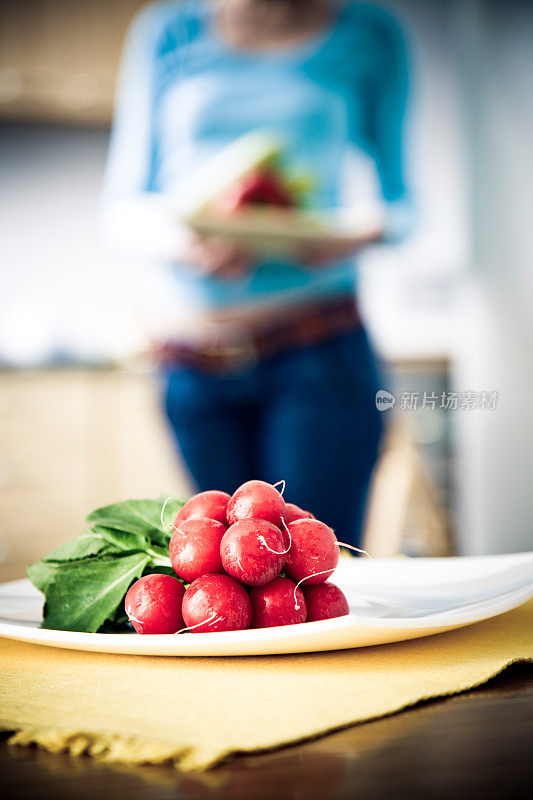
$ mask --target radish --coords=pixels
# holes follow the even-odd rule
[[[223,194],[218,200],[217,207],[227,213],[231,213],[249,205],[264,205],[286,207],[294,206],[294,201],[284,185],[282,176],[272,169],[263,167],[253,171],[242,178]]]
[[[326,581],[318,585],[305,586],[303,591],[307,605],[307,622],[343,616],[349,614],[349,608],[347,599],[341,589],[335,585]]]
[[[216,490],[208,490],[197,494],[190,498],[183,506],[178,513],[175,520],[174,527],[178,527],[184,520],[195,518],[209,518],[220,522],[227,526],[226,515],[226,510],[230,496],[228,493]]]
[[[222,539],[220,553],[223,567],[228,574],[243,583],[252,586],[261,586],[274,579],[279,573],[285,564],[288,550],[284,535],[273,523],[263,519],[244,519],[236,522],[227,530]]]
[[[309,518],[313,518],[313,516],[309,511],[305,511],[295,504],[291,503],[286,503],[286,507],[285,511],[284,520],[287,525],[292,522],[298,519]]]
[[[133,584],[128,591],[125,598],[125,611],[136,632],[140,634],[175,634],[184,624],[181,611],[182,603],[185,591],[180,581],[170,575],[162,574],[150,574],[142,577]]]
[[[287,578],[278,577],[265,585],[251,589],[250,597],[252,605],[252,627],[257,628],[295,624],[305,622],[307,613],[306,602],[302,590],[296,587],[295,583]]]
[[[169,554],[173,569],[181,579],[188,583],[205,574],[224,572],[220,556],[220,547],[221,541],[226,531],[226,526],[215,519],[201,518],[188,518],[175,527],[169,546]]]
[[[190,584],[184,595],[182,606],[183,617],[187,628],[195,633],[228,631],[247,629],[250,624],[252,616],[251,602],[247,592],[241,584],[224,574],[209,574],[200,577]]]
[[[331,575],[337,565],[339,557],[338,543],[332,529],[317,519],[300,519],[292,522],[288,525],[288,530],[291,537],[291,545],[288,555],[285,570],[288,576],[297,582],[308,585],[322,583]]]
[[[239,520],[250,519],[259,519],[268,521],[281,528],[285,512],[285,503],[279,491],[271,484],[258,480],[251,480],[240,486],[231,497],[227,507],[227,521],[230,526]]]

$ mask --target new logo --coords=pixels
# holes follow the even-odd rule
[[[394,407],[396,399],[394,395],[385,390],[377,390],[375,398],[376,408],[380,411],[385,411]]]

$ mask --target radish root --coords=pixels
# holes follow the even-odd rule
[[[302,578],[295,586],[294,593],[295,609],[299,610],[300,607],[297,600],[296,591],[300,585],[309,578],[312,577],[324,574],[332,574],[333,570],[324,570],[319,572],[313,573]],[[342,542],[336,541],[336,545],[340,547],[345,547],[351,549],[364,555],[371,559],[372,557],[367,551],[348,544]]]
[[[164,519],[164,514],[166,507],[169,502],[169,501],[173,499],[172,496],[168,496],[164,502],[161,510],[160,517],[161,524],[163,528],[173,527],[173,523],[171,522],[165,522]]]
[[[176,635],[184,632],[192,630],[206,624],[211,625],[223,618],[215,612],[211,612],[213,613],[205,620],[192,626],[188,626],[181,629],[176,632]]]
[[[143,624],[142,620],[140,620],[134,616],[126,608],[126,613],[130,622],[136,622],[139,624]]]
[[[337,541],[336,544],[340,547],[345,547],[349,549],[353,550],[364,555],[369,558],[372,559],[372,557],[366,550],[358,548],[349,544]]]
[[[290,530],[285,521],[284,517],[281,517],[281,520],[287,534],[288,534],[289,540],[289,544],[287,550],[284,552],[289,552],[290,549],[292,544],[292,539]]]
[[[280,555],[287,554],[291,547],[291,536],[290,531],[288,527],[285,522],[283,516],[281,519],[287,533],[289,537],[289,545],[285,550],[279,551],[272,549],[268,544],[264,536],[259,534],[258,539],[263,546],[272,553]]]
[[[298,603],[296,592],[300,585],[305,581],[312,577],[324,574],[330,575],[335,570],[329,569],[309,574],[296,583],[293,593],[295,605],[295,610],[299,610],[300,606]]]

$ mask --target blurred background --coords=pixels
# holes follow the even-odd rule
[[[533,391],[533,243],[532,239],[533,133],[533,6],[525,0],[392,0],[379,4],[391,10],[402,25],[410,49],[412,84],[407,133],[408,172],[416,196],[418,220],[415,234],[398,247],[375,247],[361,258],[361,299],[364,316],[390,378],[395,407],[385,411],[391,423],[373,481],[364,545],[375,555],[440,555],[515,551],[532,548],[533,496],[531,489],[533,430],[528,404]],[[142,314],[165,304],[165,279],[153,266],[120,258],[105,247],[98,229],[100,196],[118,62],[126,27],[142,2],[134,0],[0,0],[0,580],[22,577],[26,564],[82,528],[85,514],[96,506],[127,497],[191,492],[159,410],[157,380],[137,354],[143,345]],[[371,191],[375,178],[368,162],[355,156],[347,177],[348,192]]]

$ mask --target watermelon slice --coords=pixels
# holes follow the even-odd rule
[[[257,206],[265,206],[292,207],[296,206],[295,199],[288,190],[284,183],[282,176],[272,168],[264,167],[251,172],[239,181],[235,182],[232,186],[217,199],[216,205],[219,210],[231,213],[250,205]]]
[[[241,137],[226,147],[205,163],[195,175],[194,181],[188,181],[186,185],[181,186],[173,200],[173,205],[184,221],[191,222],[203,216],[204,212],[216,205],[226,195],[236,190],[240,182],[250,175],[256,174],[259,169],[273,165],[283,150],[282,144],[277,136],[268,131],[256,130]]]

